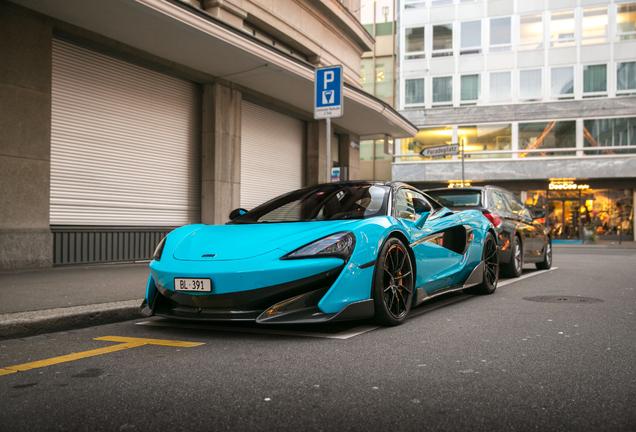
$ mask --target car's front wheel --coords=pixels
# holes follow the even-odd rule
[[[502,274],[508,277],[515,278],[519,277],[522,273],[523,261],[522,251],[522,247],[521,243],[519,239],[516,235],[513,235],[511,241],[511,254],[510,261],[504,265],[502,265]]]
[[[546,247],[545,253],[544,260],[535,264],[537,268],[537,269],[544,270],[550,269],[552,264],[552,249],[551,240],[549,236],[547,239],[545,249]]]
[[[390,238],[383,246],[379,255],[373,282],[373,294],[375,313],[375,319],[378,324],[388,326],[400,325],[406,318],[410,310],[413,298],[414,286],[414,277],[411,259],[408,251],[402,242],[396,238]]]

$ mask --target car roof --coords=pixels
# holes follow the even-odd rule
[[[505,192],[511,192],[507,190],[507,189],[495,186],[485,185],[487,186],[476,186],[452,188],[443,188],[425,189],[422,191],[426,192],[458,190],[459,191],[483,191],[491,189],[498,190]]]

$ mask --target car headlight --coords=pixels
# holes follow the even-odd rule
[[[166,240],[167,237],[164,237],[157,246],[153,255],[153,259],[157,260],[158,261],[160,260],[162,255]]]
[[[355,237],[353,233],[349,232],[341,232],[324,237],[306,245],[282,257],[282,259],[295,259],[308,258],[331,257],[338,257],[348,261],[352,254],[355,246]]]

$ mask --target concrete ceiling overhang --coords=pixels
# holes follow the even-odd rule
[[[16,3],[43,14],[91,31],[165,59],[236,83],[292,105],[313,114],[314,67],[261,42],[251,36],[216,19],[205,12],[174,0],[12,0]],[[419,131],[416,127],[385,103],[350,85],[344,84],[344,116],[331,122],[343,129],[368,139],[381,137],[388,135],[393,138],[412,137]]]

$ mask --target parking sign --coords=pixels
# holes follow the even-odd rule
[[[314,112],[315,119],[336,118],[343,116],[343,79],[342,66],[332,66],[316,69],[315,73]]]

